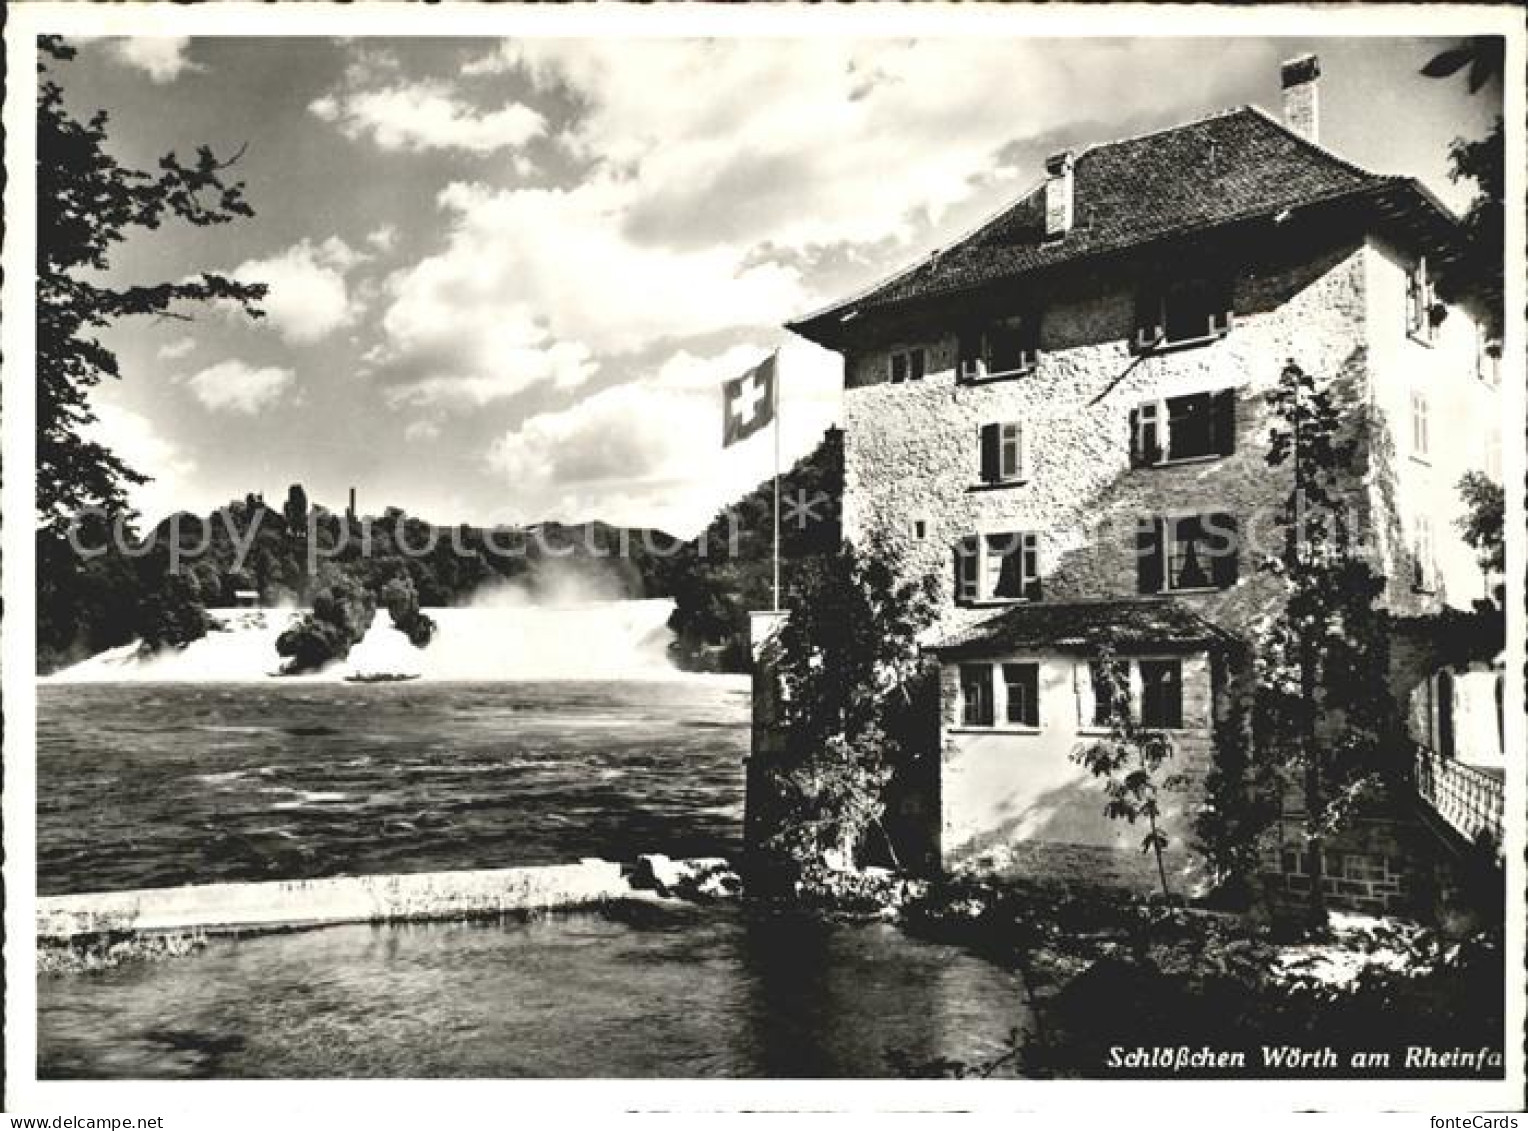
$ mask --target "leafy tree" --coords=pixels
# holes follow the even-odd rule
[[[199,598],[196,582],[191,574],[166,573],[157,586],[144,596],[137,610],[137,632],[145,652],[154,652],[170,647],[179,648],[205,636],[212,622]]]
[[[899,711],[924,673],[916,638],[932,621],[937,586],[932,576],[903,582],[895,548],[878,540],[862,553],[846,542],[839,554],[814,561],[802,574],[791,599],[790,615],[772,644],[769,661],[778,682],[783,749],[776,763],[766,766],[777,808],[770,819],[772,847],[797,863],[811,868],[838,859],[854,860],[870,829],[879,829],[895,861],[895,852],[881,820],[886,808],[885,790],[899,764],[923,752],[908,749]]]
[[[1104,815],[1133,824],[1144,817],[1149,830],[1141,841],[1142,852],[1153,851],[1164,898],[1172,898],[1163,856],[1169,840],[1157,821],[1161,814],[1160,793],[1183,787],[1183,775],[1171,775],[1158,782],[1157,772],[1176,753],[1171,737],[1163,731],[1145,727],[1134,719],[1130,706],[1127,669],[1105,650],[1093,668],[1102,682],[1101,691],[1109,705],[1110,732],[1108,737],[1080,748],[1072,756],[1095,776],[1104,780],[1107,799]]]
[[[1449,177],[1456,182],[1473,180],[1479,192],[1464,214],[1465,254],[1446,266],[1440,281],[1447,297],[1473,299],[1481,306],[1487,330],[1496,343],[1500,340],[1503,324],[1504,172],[1504,126],[1499,116],[1485,138],[1469,140],[1456,137],[1449,148]],[[1470,37],[1432,57],[1420,73],[1433,78],[1446,78],[1466,70],[1469,93],[1476,94],[1491,84],[1499,84],[1505,68],[1505,38],[1500,36]]]
[[[126,491],[148,479],[86,431],[96,420],[89,397],[103,379],[121,377],[117,357],[98,339],[101,330],[123,319],[138,316],[180,318],[184,304],[226,299],[257,318],[264,285],[235,282],[213,273],[166,282],[116,284],[110,277],[114,247],[135,233],[156,231],[172,220],[203,228],[253,215],[240,183],[223,180],[229,166],[204,145],[190,164],[168,153],[153,173],[120,165],[109,152],[108,117],[102,110],[83,120],[72,115],[50,67],[73,58],[76,50],[55,36],[39,37],[39,90],[37,110],[37,278],[36,371],[38,658],[44,668],[130,637],[140,598],[138,571],[114,555],[83,562],[64,536],[81,511],[96,508],[107,516],[132,517]]]
[[[1505,573],[1504,506],[1504,488],[1480,472],[1469,472],[1459,480],[1458,488],[1467,508],[1467,514],[1456,522],[1464,541],[1475,550],[1482,570],[1489,577],[1500,577]]]
[[[1389,663],[1384,613],[1375,606],[1386,582],[1359,554],[1345,491],[1357,479],[1353,472],[1362,417],[1340,401],[1329,383],[1319,383],[1291,360],[1267,398],[1274,419],[1267,461],[1272,468],[1290,468],[1292,489],[1276,520],[1285,533],[1283,551],[1261,565],[1282,589],[1278,614],[1259,626],[1254,654],[1253,730],[1262,753],[1274,758],[1301,782],[1310,880],[1311,925],[1324,927],[1323,846],[1394,760],[1401,738],[1399,718],[1385,681]]]
[[[676,662],[684,668],[746,671],[749,663],[747,639],[749,611],[770,608],[773,546],[773,483],[766,481],[716,515],[703,533],[657,564],[656,579],[658,590],[674,597],[676,608],[668,624],[676,636],[671,652]],[[829,429],[817,447],[781,476],[782,505],[781,546],[783,591],[788,594],[818,558],[838,553],[843,479],[842,431]]]
[[[1503,36],[1480,36],[1469,38],[1433,56],[1420,72],[1428,77],[1439,78],[1449,77],[1468,67],[1467,78],[1470,94],[1476,94],[1489,83],[1500,78],[1504,71],[1506,42]]]
[[[204,145],[189,165],[172,153],[161,158],[156,173],[121,166],[109,153],[106,111],[98,111],[83,122],[70,113],[49,64],[73,59],[76,50],[55,36],[39,37],[39,94],[37,128],[37,505],[40,522],[60,534],[77,511],[96,506],[111,514],[128,512],[126,489],[147,480],[99,442],[85,438],[82,431],[95,420],[88,394],[104,378],[121,376],[116,356],[95,337],[98,331],[125,317],[181,317],[181,303],[226,299],[258,318],[257,300],[265,295],[265,285],[238,282],[213,274],[171,282],[113,285],[107,281],[113,248],[136,230],[156,231],[169,219],[207,228],[254,215],[243,194],[243,183],[223,180],[233,161],[221,161]]]
[[[1449,176],[1454,182],[1472,181],[1479,190],[1462,217],[1465,237],[1463,254],[1447,265],[1440,281],[1446,296],[1477,302],[1494,350],[1499,353],[1503,322],[1503,257],[1505,226],[1504,184],[1505,173],[1503,120],[1498,116],[1490,132],[1483,138],[1468,140],[1456,137],[1449,150]]]

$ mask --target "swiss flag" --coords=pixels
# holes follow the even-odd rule
[[[769,424],[775,418],[776,400],[776,355],[772,355],[738,378],[725,382],[723,386],[724,412],[724,448],[746,439]]]

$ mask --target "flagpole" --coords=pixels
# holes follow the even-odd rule
[[[781,376],[777,351],[774,355],[774,379],[772,383],[774,404],[774,482],[773,545],[773,606],[775,613],[781,610],[780,598],[780,439],[782,425],[780,415],[780,394]]]

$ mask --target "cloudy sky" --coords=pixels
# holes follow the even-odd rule
[[[54,68],[76,113],[106,108],[118,158],[142,166],[205,141],[225,155],[237,151],[256,219],[210,231],[165,229],[123,246],[113,270],[123,279],[158,280],[211,269],[271,285],[262,322],[204,309],[191,321],[125,323],[109,334],[126,376],[97,398],[111,442],[155,481],[138,498],[149,518],[175,507],[204,510],[255,489],[277,497],[295,480],[316,500],[338,508],[354,484],[368,513],[392,504],[438,522],[602,519],[687,533],[772,469],[768,434],[723,453],[719,384],[781,346],[785,456],[804,454],[837,415],[841,384],[838,358],[786,335],[781,321],[863,286],[959,233],[1033,183],[1048,152],[1147,131],[1248,102],[1278,110],[1278,61],[1309,49],[1322,55],[1322,140],[1373,171],[1416,175],[1456,208],[1465,196],[1444,174],[1449,139],[1481,134],[1497,110],[1491,99],[1416,73],[1446,41],[1407,39],[1064,40],[170,39],[82,40],[78,59]]]

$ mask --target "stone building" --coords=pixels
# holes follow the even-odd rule
[[[1269,424],[1264,397],[1291,360],[1373,419],[1352,496],[1367,544],[1388,580],[1384,604],[1399,615],[1467,607],[1487,593],[1481,570],[1453,524],[1463,509],[1455,484],[1470,469],[1500,476],[1497,366],[1473,312],[1439,302],[1431,278],[1459,248],[1458,220],[1414,179],[1366,173],[1318,143],[1316,59],[1308,56],[1284,65],[1284,120],[1250,105],[1162,131],[1054,155],[1033,189],[971,233],[870,289],[791,324],[791,330],[844,356],[845,537],[862,545],[873,531],[898,541],[908,568],[941,578],[943,599],[926,647],[940,662],[943,753],[932,854],[947,868],[988,867],[1152,884],[1155,866],[1138,850],[1141,830],[1104,817],[1102,789],[1070,755],[1102,730],[1107,712],[1094,693],[1101,656],[1113,656],[1141,722],[1174,732],[1179,770],[1198,780],[1215,755],[1211,727],[1225,683],[1224,657],[1273,606],[1273,589],[1256,564],[1283,536],[1273,519],[1291,483],[1267,464]],[[1452,756],[1500,766],[1495,674],[1398,672],[1418,739],[1439,746],[1439,679],[1448,685]],[[1176,873],[1194,875],[1188,823],[1198,792],[1174,794],[1167,822]],[[1351,893],[1388,899],[1383,844],[1352,868],[1381,886]]]

